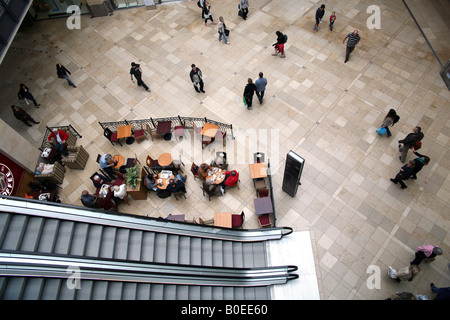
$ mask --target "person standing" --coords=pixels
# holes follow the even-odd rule
[[[346,57],[344,63],[346,63],[349,59],[350,53],[352,53],[355,48],[355,46],[359,43],[360,39],[360,34],[359,36],[358,30],[354,30],[354,32],[352,33],[350,33],[344,38],[343,43],[345,43],[345,40],[348,39],[347,41],[346,52]]]
[[[323,4],[316,10],[315,19],[316,21],[313,27],[313,30],[319,31],[319,27],[318,29],[319,24],[325,13],[325,5]]]
[[[265,91],[267,83],[267,79],[265,78],[264,77],[262,72],[259,73],[259,78],[255,81],[256,93],[257,96],[260,103],[261,104],[262,104]]]
[[[204,84],[202,78],[202,73],[200,69],[194,64],[191,65],[190,78],[191,80],[195,90],[198,92],[202,92],[205,93],[204,88]],[[196,87],[199,86],[200,88]]]
[[[219,39],[218,38],[219,42],[222,40],[222,36],[226,44],[230,44],[227,39],[226,31],[227,29],[224,20],[222,16],[220,16],[219,19],[218,27]]]
[[[131,80],[134,84],[133,76],[133,74],[136,79],[138,87],[139,86],[143,86],[146,91],[150,92],[150,90],[148,86],[143,82],[142,77],[142,70],[140,66],[140,64],[135,64],[137,63],[132,62],[130,72]]]
[[[249,78],[248,81],[248,83],[245,88],[243,95],[246,100],[247,105],[247,109],[251,109],[252,107],[252,102],[253,96],[256,90],[256,87],[251,78]]]
[[[31,100],[36,108],[39,108],[40,104],[38,104],[33,96],[30,92],[28,87],[25,84],[21,83],[20,86],[18,94],[19,99],[27,99]]]
[[[240,5],[239,3],[240,12],[242,13],[242,17],[245,21],[247,18],[247,17],[249,10],[249,5],[248,0],[240,0]]]
[[[77,88],[76,86],[71,80],[67,74],[70,74],[71,76],[71,72],[62,65],[60,64],[56,64],[57,74],[58,78],[65,78],[68,82],[69,85],[75,88]]]
[[[331,16],[330,17],[330,23],[329,28],[330,26],[330,31],[333,31],[334,24],[336,20],[336,16],[334,11],[333,11]]]
[[[387,137],[389,137],[392,135],[389,129],[389,126],[393,126],[395,117],[396,116],[396,112],[394,109],[390,109],[390,110],[386,116],[385,117],[381,126],[382,127],[383,127],[386,129]]]
[[[286,58],[284,49],[285,37],[280,31],[276,31],[277,38],[277,42],[272,45],[273,47],[274,45],[275,53],[271,55],[276,56],[277,56],[279,52],[280,54],[281,52],[280,58]]]
[[[403,181],[409,179],[413,172],[413,171],[415,164],[413,160],[411,160],[405,165],[401,168],[399,172],[394,179],[391,178],[390,180],[395,184],[400,183],[401,187],[401,189],[403,189],[407,188]]]
[[[412,265],[416,265],[418,266],[423,261],[427,262],[431,262],[434,261],[435,257],[438,255],[442,255],[443,253],[442,249],[440,247],[432,245],[423,245],[425,246],[420,246],[416,248],[415,253],[415,259],[409,263]]]
[[[413,132],[407,135],[404,139],[400,140],[398,140],[399,146],[399,151],[401,152],[401,156],[399,157],[400,161],[404,163],[409,149],[415,146],[415,144],[423,139],[424,135],[421,131],[421,127],[417,126],[413,128]]]
[[[411,175],[411,179],[417,180],[417,175],[416,175],[423,167],[424,166],[429,164],[430,158],[417,152],[413,149],[412,148],[413,153],[420,158],[414,159],[415,165],[413,171],[413,172]]]
[[[11,108],[13,112],[15,117],[19,120],[20,120],[28,126],[32,127],[32,124],[27,123],[30,121],[34,123],[35,124],[39,124],[40,122],[35,121],[28,113],[21,108],[17,106],[13,105],[11,105]]]

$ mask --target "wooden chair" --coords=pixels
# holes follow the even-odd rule
[[[96,160],[97,163],[101,162],[100,161],[101,156],[99,153]]]
[[[208,197],[209,201],[211,201],[211,193],[207,191],[201,186],[199,187],[201,188],[203,192],[203,196],[205,196],[205,193]]]
[[[175,126],[174,129],[174,133],[176,140],[179,140],[180,137],[184,137],[184,130],[185,130],[184,126]]]
[[[160,165],[158,163],[156,159],[155,161],[149,154],[146,159],[146,165],[151,168],[152,167],[156,167]]]
[[[263,189],[259,189],[257,190],[258,194],[258,198],[267,197],[269,196],[269,190],[266,188],[261,188]]]
[[[174,192],[172,193],[175,197],[178,202],[178,198],[177,195],[180,196],[182,195],[186,200],[185,193],[182,191],[177,191],[179,192]]]
[[[265,158],[265,157],[264,153],[259,152],[255,152],[257,153],[254,153],[254,163],[263,163]]]
[[[232,228],[238,228],[242,227],[243,223],[244,223],[245,217],[244,211],[242,211],[241,214],[232,214]]]
[[[213,141],[214,143],[215,138],[213,138],[206,136],[202,136],[202,149],[203,149],[207,146],[211,144]]]
[[[198,166],[194,163],[192,163],[191,168],[192,169],[190,169],[194,177],[194,181],[197,178],[199,178],[198,171]]]
[[[163,135],[161,134],[156,133],[156,129],[152,129],[147,123],[146,125],[146,129],[147,133],[151,136],[153,142],[155,138],[158,139],[163,139]]]
[[[259,179],[255,179],[253,180],[254,184],[254,187],[256,191],[256,195],[258,196],[258,191],[261,189],[265,189],[266,187],[265,179],[263,178]]]
[[[257,215],[258,217],[258,221],[261,228],[271,227],[270,216],[269,214],[265,214],[261,215]]]
[[[134,130],[134,135],[135,141],[140,142],[142,140],[148,140],[142,125],[140,125],[140,129],[136,130]]]
[[[122,147],[122,145],[121,143],[117,137],[117,132],[112,132],[109,128],[105,128],[104,131],[104,135],[111,143],[114,147],[114,142],[118,142]]]
[[[226,132],[223,132],[219,130],[216,133],[215,137],[215,141],[221,142],[224,147],[226,145],[226,141],[225,136],[226,138]]]

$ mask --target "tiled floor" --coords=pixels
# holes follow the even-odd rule
[[[63,184],[62,199],[64,203],[76,204],[83,189],[94,191],[88,177],[99,167],[95,160],[98,153],[120,153],[126,156],[137,154],[140,160],[179,148],[175,142],[145,142],[113,147],[105,138],[97,122],[180,115],[205,117],[233,124],[236,140],[227,142],[227,152],[236,157],[231,167],[240,171],[241,187],[209,202],[189,173],[187,200],[159,199],[152,193],[146,201],[132,201],[130,206],[121,206],[124,212],[155,217],[184,212],[189,218],[199,217],[210,219],[216,211],[246,212],[245,228],[258,228],[253,205],[254,192],[247,165],[256,149],[266,152],[271,161],[278,226],[291,226],[297,231],[310,231],[320,299],[383,299],[397,291],[409,291],[434,297],[429,288],[431,280],[438,286],[449,286],[450,276],[448,266],[449,249],[450,149],[449,92],[439,75],[440,67],[401,1],[373,1],[381,10],[381,30],[368,30],[367,25],[366,1],[326,1],[326,18],[333,9],[337,16],[334,32],[330,32],[324,22],[318,32],[313,31],[314,13],[320,3],[303,0],[250,0],[250,14],[246,22],[237,16],[236,1],[213,1],[212,14],[216,22],[222,15],[231,33],[229,46],[218,43],[216,26],[205,27],[195,1],[158,6],[157,10],[135,9],[116,11],[113,16],[93,19],[82,15],[82,30],[66,30],[64,19],[38,22],[18,33],[0,69],[1,79],[0,99],[8,106],[16,101],[18,83],[25,82],[42,106],[29,112],[42,124],[29,128],[15,120],[6,106],[0,111],[1,117],[39,147],[46,126],[72,124],[84,136],[79,141],[92,156],[84,171],[68,170]],[[415,125],[421,125],[425,134],[421,152],[431,157],[431,162],[404,191],[389,181],[402,165],[398,159],[397,141],[407,135]],[[448,46],[449,28],[445,14],[449,9],[448,1],[438,1],[431,7],[424,1],[408,1],[413,12],[421,12],[420,17],[442,60],[446,62],[450,54]],[[413,282],[397,284],[388,278],[386,272],[389,265],[400,268],[410,263],[416,246],[424,244],[440,245],[445,253],[430,265],[421,265],[422,271]],[[307,160],[298,194],[293,198],[281,190],[285,156],[291,149]],[[242,93],[248,77],[255,79],[262,70],[269,81],[264,104],[249,111],[242,105]],[[390,108],[395,108],[402,118],[393,128],[391,138],[377,136],[375,131]],[[191,162],[210,161],[214,149],[202,151],[199,144],[182,151],[187,173]],[[131,82],[128,74],[131,60],[142,64],[144,79],[153,92],[148,93]],[[346,34],[358,28],[362,38],[347,64],[343,64],[346,46],[341,43]],[[203,71],[206,94],[197,94],[189,81],[190,63],[195,63]],[[285,60],[271,56],[276,29],[289,35]],[[56,77],[55,66],[59,61],[70,70],[77,89],[69,87],[65,81]],[[380,269],[379,289],[372,289],[367,285],[369,265]],[[256,135],[259,143],[257,147],[252,137]]]

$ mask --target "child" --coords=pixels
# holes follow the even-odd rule
[[[334,11],[333,11],[331,16],[330,17],[330,31],[334,30],[333,29],[333,26],[336,19],[336,16]]]

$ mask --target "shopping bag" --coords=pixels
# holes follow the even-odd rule
[[[247,105],[246,99],[244,96],[243,98],[243,102],[246,107]]]
[[[385,135],[387,131],[386,128],[382,127],[380,127],[377,131],[378,134],[381,135]]]

